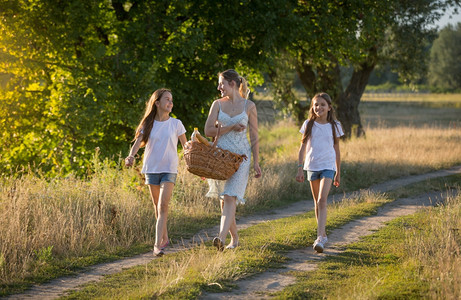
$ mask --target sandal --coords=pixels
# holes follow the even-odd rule
[[[215,237],[213,240],[213,244],[217,249],[219,251],[223,251],[224,249],[224,245],[220,238],[219,237]]]
[[[164,255],[163,249],[160,248],[156,246],[154,246],[153,255],[157,257],[160,257]]]
[[[164,250],[167,246],[168,248],[169,242],[169,240],[167,240],[165,244],[161,245],[159,249],[162,250]]]
[[[230,244],[225,247],[227,249],[234,249],[238,247],[239,246],[239,242],[238,242],[234,244]]]

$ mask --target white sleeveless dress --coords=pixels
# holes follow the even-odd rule
[[[247,137],[248,121],[248,116],[246,111],[247,103],[246,99],[243,112],[237,115],[232,117],[222,111],[220,101],[218,101],[219,105],[218,121],[219,121],[225,126],[230,126],[239,123],[247,127],[241,132],[231,131],[221,136],[218,141],[217,146],[223,149],[239,154],[246,155],[247,159],[242,162],[236,173],[224,182],[224,186],[222,191],[218,191],[220,196],[226,195],[237,197],[237,204],[245,204],[244,195],[248,181],[251,157],[251,148]]]

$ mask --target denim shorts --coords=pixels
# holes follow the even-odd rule
[[[168,182],[175,183],[176,181],[177,174],[173,173],[146,173],[145,176],[145,184],[158,185],[159,185],[163,182]]]
[[[325,170],[317,171],[307,171],[307,177],[308,181],[313,181],[324,178],[329,178],[333,180],[336,172],[334,170],[330,170],[326,169]]]

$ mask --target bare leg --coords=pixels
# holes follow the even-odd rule
[[[230,227],[229,229],[231,237],[231,240],[229,246],[235,246],[238,244],[238,240],[239,240],[238,234],[235,217],[235,213],[234,212],[234,217]],[[221,211],[223,214],[223,210],[224,202],[221,198],[220,202],[221,206]],[[224,242],[225,242],[225,240],[221,240]]]
[[[169,201],[170,201],[174,186],[174,183],[169,182],[165,182],[161,184],[160,190],[158,210],[158,217],[156,227],[156,245],[162,245],[167,242],[168,238],[167,227],[168,209],[169,205]]]
[[[317,190],[317,197],[314,196],[314,200],[316,201],[316,215],[318,227],[317,230],[317,235],[319,236],[326,237],[326,230],[327,208],[327,200],[328,196],[332,183],[332,179],[328,178],[322,178],[322,179],[311,182],[311,186],[313,193]]]
[[[156,221],[158,218],[158,203],[159,199],[160,187],[159,185],[152,185],[150,184],[148,185],[152,200],[154,207],[154,212]]]
[[[236,223],[235,219],[236,205],[236,197],[232,197],[224,194],[224,198],[222,212],[220,228],[219,239],[224,243],[229,232],[233,224],[235,225],[235,234],[236,232]]]
[[[320,184],[320,179],[317,180],[311,181],[310,180],[310,185],[313,198],[314,202],[315,213],[317,224],[318,222],[318,199]]]
[[[174,184],[169,182],[164,182],[161,186],[155,185],[149,185],[150,190],[154,206],[156,221],[156,232],[155,245],[158,247],[165,244],[168,240],[167,222],[169,201],[171,197],[174,186]]]

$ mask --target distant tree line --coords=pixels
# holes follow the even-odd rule
[[[430,86],[437,88],[441,91],[461,91],[461,23],[458,23],[454,26],[450,25],[442,29],[433,44],[431,49],[428,78],[428,82]]]
[[[400,89],[404,88],[408,90],[440,92],[461,92],[461,60],[457,58],[461,57],[461,22],[454,25],[449,24],[440,30],[431,44],[425,47],[428,54],[427,60],[420,62],[427,64],[427,72],[423,74],[409,85],[404,83],[399,77],[397,72],[392,71],[389,65],[384,65],[374,70],[371,75],[368,84],[376,87],[372,89]],[[402,87],[406,85],[409,87]]]

